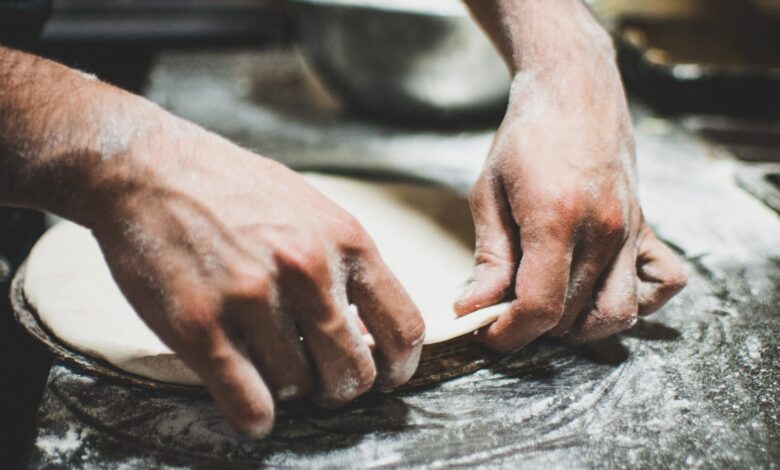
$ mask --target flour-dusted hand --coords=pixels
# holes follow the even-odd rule
[[[358,222],[287,168],[253,154],[184,123],[183,133],[168,129],[132,150],[140,179],[133,179],[111,207],[112,214],[92,226],[119,287],[146,322],[205,381],[225,414],[243,431],[261,435],[271,429],[274,400],[291,400],[311,394],[326,408],[342,405],[369,390],[377,377],[380,386],[393,387],[407,381],[416,368],[425,329],[415,306],[380,258],[375,246]],[[361,324],[349,305],[353,303],[376,343],[376,361],[362,335]]]
[[[117,284],[143,320],[205,382],[223,413],[238,430],[253,436],[266,435],[274,425],[274,402],[311,396],[324,407],[336,407],[358,397],[373,386],[392,388],[408,380],[418,366],[425,326],[414,304],[380,257],[371,239],[355,219],[322,195],[291,170],[170,115],[150,103],[52,63],[0,48],[0,170],[0,202],[47,209],[89,227],[99,242]],[[365,327],[377,345],[373,352],[363,337]]]
[[[506,57],[514,76],[507,113],[496,135],[483,170],[470,195],[477,235],[476,266],[472,281],[455,307],[461,315],[506,299],[513,299],[510,310],[482,333],[481,340],[499,352],[519,349],[545,333],[580,343],[604,338],[633,326],[638,315],[655,311],[685,285],[685,273],[672,252],[656,239],[644,221],[637,195],[634,147],[630,118],[610,39],[578,0],[529,0],[480,2],[473,0],[472,9]]]

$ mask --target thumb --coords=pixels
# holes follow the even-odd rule
[[[511,292],[516,270],[518,258],[517,247],[519,246],[518,231],[513,220],[505,191],[500,181],[483,173],[470,192],[469,201],[475,226],[476,239],[475,266],[472,276],[454,306],[455,312],[459,315],[465,315],[474,311],[500,302]]]
[[[657,310],[686,286],[687,278],[685,271],[677,256],[646,227],[645,228],[637,257],[637,272],[639,280],[638,295],[639,311],[640,315],[647,315]]]

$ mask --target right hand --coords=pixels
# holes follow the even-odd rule
[[[406,382],[416,369],[422,346],[425,325],[413,302],[381,259],[376,248],[360,224],[292,171],[189,124],[176,120],[175,130],[157,130],[134,142],[108,166],[113,169],[92,183],[103,189],[98,202],[111,216],[94,217],[90,225],[104,253],[117,284],[143,320],[206,384],[221,411],[240,432],[256,437],[266,435],[274,425],[274,402],[310,396],[323,407],[337,407],[354,399],[372,387],[391,388]],[[377,344],[373,353],[361,335],[361,320]],[[350,304],[357,306],[360,320],[349,309]]]

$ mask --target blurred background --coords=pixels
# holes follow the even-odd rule
[[[38,52],[95,73],[102,78],[133,91],[142,91],[155,53],[163,48],[259,47],[297,43],[321,80],[353,109],[405,119],[470,122],[500,115],[505,95],[505,79],[501,75],[499,61],[457,0],[429,0],[423,3],[406,0],[277,1],[259,0],[55,0],[53,14],[45,29]],[[627,90],[663,113],[700,115],[688,124],[694,129],[739,150],[745,159],[768,159],[764,146],[780,139],[769,122],[778,118],[780,103],[780,0],[587,0],[593,11],[614,36]]]
[[[40,53],[91,71],[109,81],[134,91],[142,91],[154,56],[161,48],[259,47],[298,44],[320,80],[354,111],[406,120],[471,123],[501,115],[506,86],[500,62],[457,0],[340,0],[328,1],[206,0],[55,0],[54,12],[44,31]],[[662,113],[691,116],[686,125],[736,150],[741,157],[752,160],[770,159],[780,138],[773,123],[780,115],[780,0],[587,0],[593,12],[613,34],[619,53],[620,64],[628,91]]]

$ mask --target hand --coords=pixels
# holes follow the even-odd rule
[[[470,195],[477,236],[475,272],[463,297],[454,306],[460,315],[512,298],[510,310],[481,333],[480,339],[495,350],[507,352],[519,349],[544,334],[579,342],[596,341],[632,327],[639,315],[650,314],[685,286],[686,275],[673,253],[653,235],[644,220],[637,196],[634,148],[629,113],[608,37],[597,36],[591,41],[576,41],[567,52],[569,61],[524,69],[515,75],[507,114],[496,135],[483,170]]]
[[[335,407],[352,400],[373,386],[391,389],[409,379],[418,364],[425,327],[414,304],[385,265],[361,225],[290,170],[240,148],[168,114],[151,103],[55,63],[0,46],[0,199],[0,203],[47,210],[91,228],[123,293],[150,328],[201,377],[226,417],[241,431],[260,437],[273,427],[274,402],[311,396],[325,407]],[[367,327],[376,345],[373,355],[360,333]]]
[[[253,154],[190,125],[178,123],[180,129],[160,131],[145,139],[137,139],[126,153],[116,157],[115,171],[97,186],[106,187],[111,213],[90,224],[119,286],[144,321],[201,377],[226,417],[240,431],[257,437],[267,434],[273,426],[274,401],[292,400],[310,395],[324,407],[337,407],[359,396],[374,386],[392,388],[408,380],[415,370],[421,350],[425,326],[415,306],[381,259],[369,236],[354,219],[287,168]],[[355,304],[360,317],[377,344],[373,355],[362,335],[360,321],[348,306]]]

